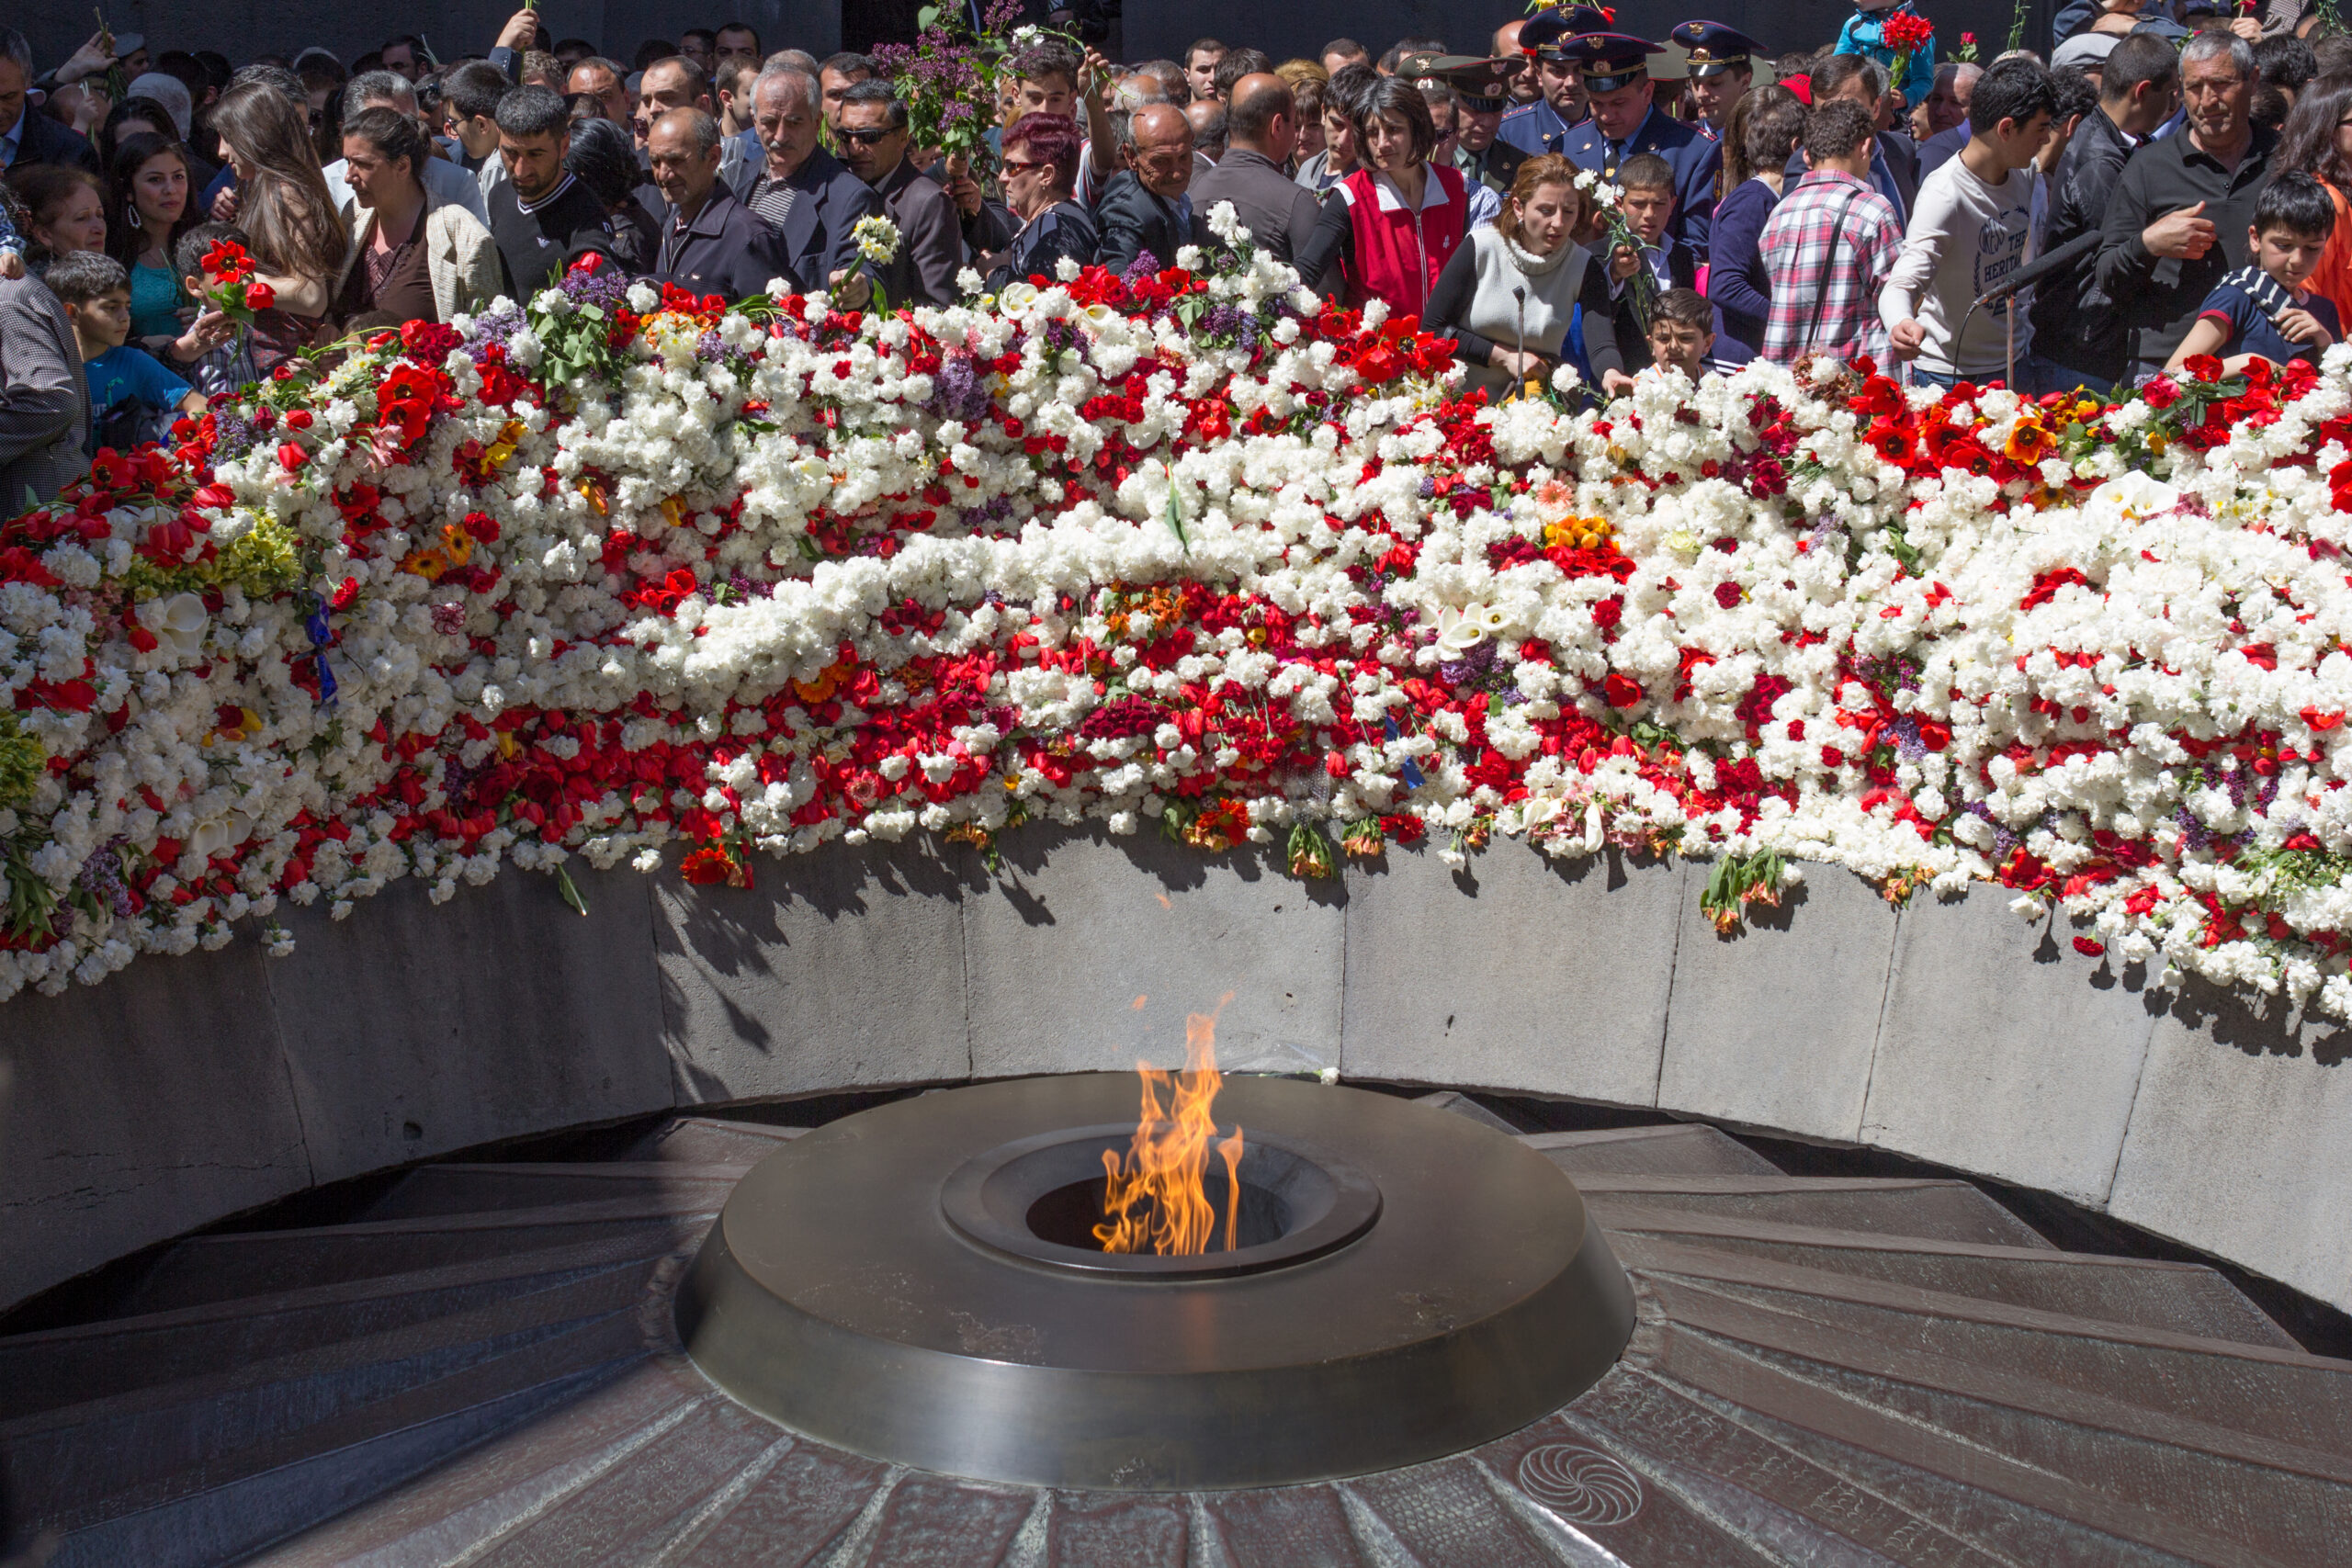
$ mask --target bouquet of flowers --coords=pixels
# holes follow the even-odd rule
[[[1646,334],[1659,292],[1654,273],[1640,258],[1645,243],[1631,227],[1620,206],[1623,189],[1589,170],[1578,173],[1575,183],[1595,201],[1605,228],[1604,250],[1613,259],[1622,248],[1631,250],[1638,264],[1624,286],[1631,290],[1635,318]]]
[[[901,234],[894,221],[885,215],[876,214],[858,220],[853,227],[852,237],[855,253],[841,279],[844,288],[862,274],[869,265],[877,269],[893,262],[901,244]],[[888,314],[889,309],[887,295],[877,276],[871,280],[876,313]]]
[[[919,35],[913,44],[876,45],[870,54],[880,73],[893,82],[907,107],[913,143],[919,147],[936,148],[963,165],[984,163],[988,155],[987,136],[1009,50],[1010,28],[1022,15],[1021,0],[989,0],[984,14],[975,3],[971,20],[939,5],[925,6],[918,14]]]
[[[205,300],[233,321],[251,326],[257,312],[274,308],[275,299],[273,288],[255,278],[255,264],[241,245],[226,240],[215,243],[202,257],[201,267],[208,285]]]
[[[1933,39],[1933,27],[1928,17],[1905,10],[1889,17],[1881,25],[1881,39],[1883,46],[1894,51],[1895,57],[1891,69],[1893,79],[1899,83],[1904,79],[1913,57],[1918,51],[1930,45]]]

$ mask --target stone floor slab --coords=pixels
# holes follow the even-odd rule
[[[1558,863],[1517,841],[1504,841],[1455,870],[1430,852],[1390,852],[1378,862],[1350,867],[1346,922],[1343,1067],[1349,1076],[1532,1091],[1629,1105],[1654,1104],[1685,876],[1683,864],[1630,863],[1617,857]]]

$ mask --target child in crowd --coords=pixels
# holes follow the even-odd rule
[[[2256,263],[2226,275],[2204,300],[2199,317],[2167,361],[2166,370],[2177,374],[2192,355],[2220,355],[2228,373],[2240,372],[2255,357],[2278,365],[2296,358],[2316,363],[2321,353],[2343,335],[2339,315],[2332,300],[2303,287],[2318,265],[2335,223],[2334,206],[2325,187],[2309,173],[2290,172],[2275,175],[2257,200],[2248,244]]]
[[[1856,0],[1856,12],[1845,21],[1831,53],[1858,55],[1871,59],[1886,69],[1894,87],[1902,92],[1906,106],[1917,107],[1924,102],[1934,88],[1937,47],[1931,32],[1922,45],[1910,52],[1898,79],[1895,66],[1905,52],[1884,42],[1885,25],[1896,16],[1920,17],[1911,0]]]
[[[1647,292],[1652,310],[1659,296],[1671,289],[1695,287],[1698,260],[1688,245],[1668,236],[1676,207],[1675,174],[1671,165],[1657,153],[1641,153],[1626,160],[1619,168],[1620,210],[1639,246],[1619,243],[1612,256],[1609,281],[1615,304],[1613,325],[1619,344],[1638,345],[1647,341],[1648,325],[1637,302],[1635,277],[1645,269],[1649,278]],[[1630,377],[1604,378],[1603,390],[1613,393],[1631,386]]]
[[[130,331],[130,280],[122,264],[100,253],[77,252],[58,258],[50,266],[44,281],[62,304],[76,334],[88,381],[91,412],[88,449],[93,455],[105,446],[126,448],[141,441],[162,439],[175,414],[201,415],[207,400],[143,351],[126,345]]]
[[[261,378],[250,352],[248,326],[228,321],[228,338],[182,367],[189,383],[208,400],[223,396]],[[204,268],[204,257],[223,242],[249,250],[250,243],[243,231],[223,223],[204,223],[184,233],[174,247],[173,262],[181,276],[183,288],[190,299],[208,302],[222,286],[222,280]],[[206,318],[218,313],[208,303],[203,310]]]
[[[1676,369],[1695,385],[1703,373],[1714,344],[1713,310],[1709,301],[1691,288],[1679,287],[1664,291],[1653,308],[1649,341],[1654,367],[1660,370]]]
[[[2024,367],[2030,350],[2031,326],[2020,299],[2011,296],[1980,308],[1976,303],[2029,262],[2038,152],[2047,140],[2057,104],[2057,86],[2050,73],[2030,58],[1998,61],[1975,82],[1968,111],[1969,139],[1959,152],[1921,180],[1900,254],[1879,303],[1895,354],[1913,362],[1912,379],[1939,388],[2010,378],[2011,366]]]

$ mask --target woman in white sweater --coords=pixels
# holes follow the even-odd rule
[[[1613,310],[1607,267],[1572,238],[1595,216],[1591,199],[1576,184],[1577,168],[1564,156],[1544,153],[1523,162],[1495,224],[1471,231],[1442,273],[1428,299],[1423,328],[1454,342],[1458,357],[1469,368],[1465,386],[1482,386],[1498,398],[1533,379],[1546,382],[1563,355],[1574,310],[1581,303],[1587,363],[1604,386],[1625,372],[1624,359],[1612,325]]]

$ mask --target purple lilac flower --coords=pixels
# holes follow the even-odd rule
[[[1251,321],[1250,316],[1239,308],[1229,304],[1221,304],[1212,308],[1202,316],[1201,324],[1205,334],[1213,338],[1238,337]]]
[[[1491,670],[1497,656],[1497,648],[1491,640],[1482,640],[1468,649],[1458,659],[1442,662],[1439,667],[1440,677],[1448,683],[1459,685],[1483,675]]]
[[[1131,286],[1150,280],[1161,270],[1161,265],[1151,251],[1147,248],[1139,251],[1122,277],[1123,283]]]
[[[616,265],[597,266],[594,271],[577,270],[565,272],[559,284],[560,291],[578,306],[598,306],[609,313],[626,303],[628,279]]]
[[[956,420],[969,426],[985,417],[989,408],[989,393],[972,356],[963,352],[950,353],[934,377],[932,407],[942,418]]]
[[[1896,750],[1901,761],[1917,763],[1926,755],[1926,748],[1921,736],[1917,719],[1913,715],[1897,715],[1892,725],[1896,736]]]
[[[488,348],[493,344],[503,347],[524,322],[521,311],[512,301],[503,301],[494,309],[475,318],[473,333],[465,344],[465,350],[478,366],[484,361]]]
[[[2201,820],[2188,806],[2184,805],[2176,811],[2174,818],[2182,829],[2184,842],[2191,852],[2202,852],[2210,846],[2212,836]]]
[[[724,362],[727,351],[726,346],[718,332],[715,328],[707,331],[698,338],[695,348],[696,358],[705,362],[716,364]]]
[[[763,599],[772,597],[775,585],[770,582],[752,580],[740,570],[730,572],[729,583],[733,593],[742,599]]]
[[[76,885],[107,907],[117,918],[129,919],[135,911],[129,891],[122,882],[120,851],[127,842],[127,838],[117,836],[96,849],[85,860],[76,875]]]

